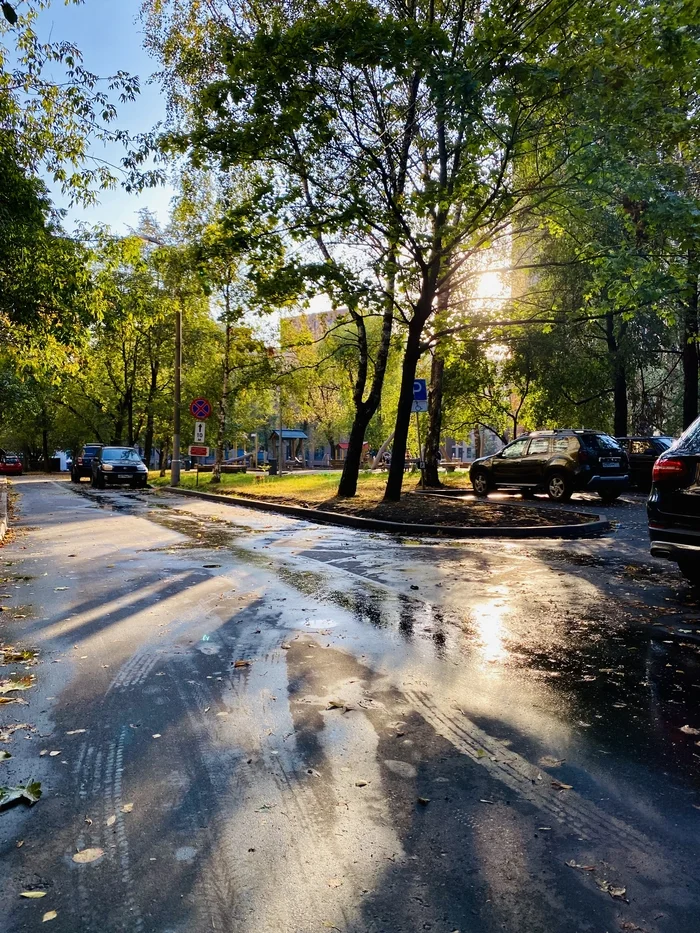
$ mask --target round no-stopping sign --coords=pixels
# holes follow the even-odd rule
[[[212,407],[210,402],[205,398],[196,398],[191,403],[189,407],[190,412],[195,419],[200,420],[205,420],[212,414]]]

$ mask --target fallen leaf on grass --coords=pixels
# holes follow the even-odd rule
[[[38,801],[41,796],[41,786],[40,782],[32,782],[28,784],[11,787],[0,787],[0,807],[5,806],[18,801],[22,801],[31,805]]]
[[[46,895],[46,891],[25,891],[21,892],[19,896],[24,898],[35,899],[42,898]]]
[[[125,813],[129,813],[133,811],[134,804],[132,803],[126,803],[128,804],[124,804],[121,808],[121,812]]]
[[[233,662],[234,668],[244,668],[248,667],[253,663],[249,660],[244,660],[240,659],[242,660],[237,660]]]
[[[47,912],[43,914],[42,922],[51,921],[57,917],[57,911],[52,910]]]
[[[589,865],[583,865],[577,862],[573,859],[570,860],[565,863],[569,867],[580,870],[588,872],[596,871],[595,866]]]
[[[106,824],[109,828],[115,824],[116,820],[116,815],[112,815],[107,819]]]
[[[691,735],[700,735],[700,730],[692,727],[688,725],[685,725],[680,728],[680,731],[686,734]]]
[[[93,862],[101,858],[104,854],[104,849],[97,847],[90,847],[75,853],[72,857],[73,862],[80,864],[85,864]]]
[[[574,786],[566,784],[554,779],[551,781],[551,785],[554,789],[561,790],[570,790]]]

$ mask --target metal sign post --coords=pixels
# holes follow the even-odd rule
[[[419,412],[428,412],[427,380],[423,379],[414,379],[412,410],[416,415],[416,420],[418,443],[418,450],[421,479],[421,487],[425,489],[424,466],[424,462],[421,442]]]
[[[191,457],[196,456],[208,456],[209,452],[209,448],[202,445],[205,439],[205,421],[209,418],[212,413],[212,405],[206,398],[198,397],[191,401],[189,408],[190,414],[196,419],[194,433],[194,445],[189,446],[189,454]],[[199,481],[199,460],[195,461],[196,477],[196,484],[198,487]]]

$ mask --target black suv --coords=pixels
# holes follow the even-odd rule
[[[611,436],[596,431],[563,429],[550,431],[540,431],[518,438],[506,446],[497,454],[474,461],[470,470],[470,477],[475,493],[481,497],[498,488],[516,488],[527,494],[539,490],[546,491],[553,501],[566,502],[574,491],[596,491],[605,503],[613,503],[629,486],[629,468],[627,455]]]
[[[117,446],[109,447],[105,446],[100,448],[92,461],[92,488],[104,489],[106,485],[128,484],[133,488],[146,488],[148,480],[148,470],[136,448]]]
[[[629,437],[616,437],[618,442],[628,455],[629,461],[630,480],[632,485],[641,491],[648,492],[652,483],[652,470],[656,459],[674,443],[673,437],[663,436],[631,436]]]
[[[79,483],[82,477],[92,477],[92,461],[102,448],[102,444],[86,444],[82,449],[80,455],[74,458],[71,468],[71,481]]]
[[[658,458],[652,470],[652,487],[647,506],[652,555],[675,561],[686,578],[696,586],[700,586],[700,417],[691,425],[673,445]]]

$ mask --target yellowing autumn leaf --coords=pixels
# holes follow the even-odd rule
[[[43,916],[42,921],[43,922],[51,921],[57,917],[57,912],[54,910],[45,912]]]
[[[121,808],[121,812],[125,813],[129,813],[132,812],[134,805],[133,803],[126,803],[128,804],[124,804]]]
[[[115,824],[116,820],[116,816],[112,815],[107,819],[106,824],[109,828]]]
[[[104,849],[97,847],[87,848],[76,853],[72,856],[72,860],[76,863],[81,864],[91,863],[101,858],[104,854]]]
[[[46,895],[46,891],[26,891],[20,893],[20,897],[28,898],[31,899],[35,899],[42,898]]]

